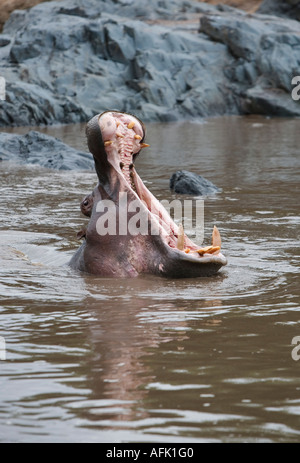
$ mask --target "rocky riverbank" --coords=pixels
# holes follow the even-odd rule
[[[47,0],[0,0],[0,33],[4,25],[7,20],[12,12],[17,9],[28,9]],[[253,12],[259,7],[263,0],[223,0],[222,4],[226,4],[232,6],[243,9],[249,12]],[[206,0],[205,4],[206,3],[213,4],[217,4],[221,2],[218,0]]]
[[[300,4],[299,0],[264,0],[260,6],[258,10],[259,13],[266,14],[276,15],[289,18],[291,19],[300,20]]]
[[[227,6],[218,6],[186,0],[152,0],[151,4],[132,0],[65,0],[42,3],[29,10],[18,10],[12,13],[0,37],[0,75],[6,78],[6,101],[0,101],[0,126],[85,122],[96,113],[112,108],[132,112],[146,121],[190,119],[227,114],[242,114],[257,113],[272,116],[300,116],[300,103],[291,99],[292,77],[300,74],[299,48],[300,44],[300,22],[278,16],[252,14]]]
[[[0,0],[0,31],[2,31],[2,29],[5,23],[8,19],[10,15],[14,10],[19,9],[27,9],[32,7],[46,0]]]

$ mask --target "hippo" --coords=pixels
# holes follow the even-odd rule
[[[135,161],[141,150],[150,146],[144,142],[146,133],[144,123],[134,115],[119,111],[109,110],[95,116],[87,123],[86,132],[88,147],[94,159],[95,168],[99,181],[93,192],[82,201],[81,210],[89,219],[89,223],[80,237],[85,239],[68,264],[75,270],[104,277],[115,277],[120,278],[135,277],[145,274],[171,278],[186,278],[211,276],[217,273],[228,261],[220,251],[221,241],[218,229],[214,227],[211,245],[202,248],[189,239],[185,233],[181,224],[176,224],[163,206],[147,188],[135,169]]]

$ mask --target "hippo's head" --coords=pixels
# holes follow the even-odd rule
[[[166,210],[147,188],[135,170],[134,162],[141,150],[150,145],[144,144],[145,128],[142,122],[133,115],[117,111],[107,111],[94,117],[88,122],[86,131],[88,146],[94,158],[96,171],[99,179],[99,185],[81,203],[81,211],[91,219],[85,232],[85,241],[72,259],[70,265],[82,271],[106,277],[129,277],[141,274],[151,274],[175,278],[207,276],[215,274],[222,266],[226,265],[226,259],[220,252],[221,242],[220,235],[215,227],[213,234],[212,245],[201,249],[185,235],[182,227],[174,222]]]

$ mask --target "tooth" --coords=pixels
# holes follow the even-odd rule
[[[127,125],[128,129],[132,129],[134,127],[135,123],[136,122],[132,121]]]
[[[124,138],[124,135],[120,134],[121,133],[116,133],[116,136],[120,138]]]
[[[110,140],[109,141],[105,141],[104,144],[104,146],[109,146],[114,142]]]
[[[141,148],[150,147],[150,145],[145,143],[144,143],[140,144],[140,146]]]
[[[202,255],[206,253],[212,254],[213,253],[220,250],[220,246],[206,246],[208,247],[201,248],[195,251],[196,252],[200,255]]]
[[[212,236],[212,246],[217,246],[221,248],[221,237],[217,227],[215,226],[214,225]]]
[[[184,250],[184,230],[182,224],[180,224],[178,228],[178,232],[177,249],[178,249],[182,251]]]
[[[215,253],[216,251],[220,251],[221,247],[219,246],[213,246],[212,251],[211,249],[210,253]]]
[[[140,135],[136,134],[134,136],[135,139],[139,140],[143,139],[142,138]]]

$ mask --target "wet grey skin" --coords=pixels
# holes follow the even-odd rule
[[[80,271],[104,277],[136,277],[142,274],[149,274],[171,278],[207,277],[215,274],[228,262],[220,251],[220,238],[218,232],[211,248],[198,253],[199,247],[186,236],[180,226],[176,225],[160,203],[145,186],[135,169],[134,163],[141,149],[149,147],[144,142],[146,132],[143,122],[131,114],[115,111],[106,111],[94,117],[87,124],[86,133],[89,150],[92,153],[99,182],[91,194],[81,202],[81,211],[90,218],[85,232],[84,241],[71,260],[69,266]],[[118,220],[120,210],[124,205],[121,199],[127,193],[127,207],[135,200],[146,218],[147,232],[143,234],[120,233]],[[100,235],[97,230],[97,221],[108,211],[100,206],[103,200],[113,201],[116,211],[116,234]],[[128,224],[136,212],[127,211]]]

